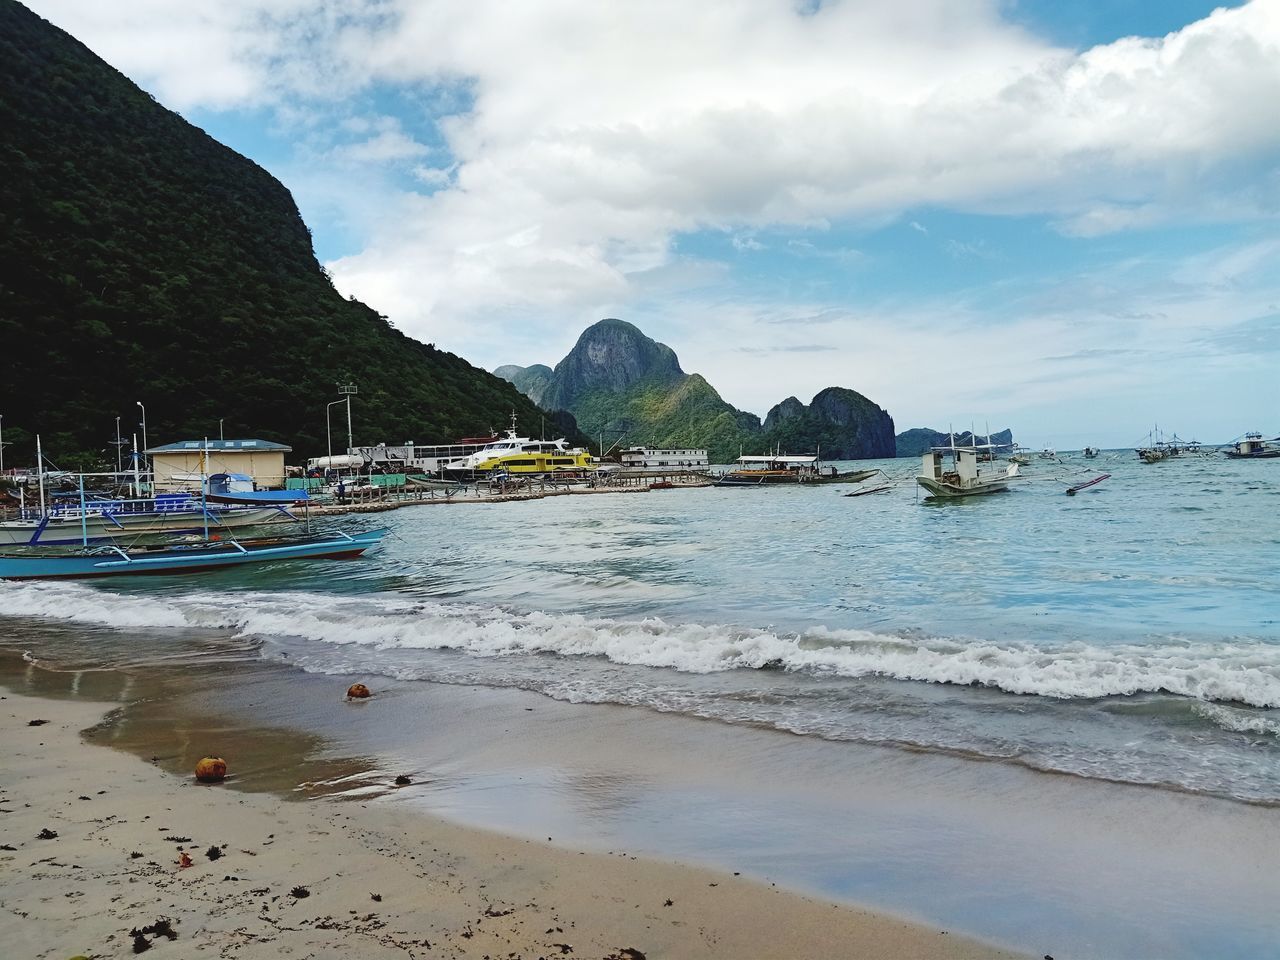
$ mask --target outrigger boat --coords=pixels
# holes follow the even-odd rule
[[[143,535],[196,533],[207,523],[217,529],[238,529],[285,520],[297,519],[278,506],[234,507],[201,503],[187,495],[161,495],[151,500],[87,500],[85,505],[53,503],[46,511],[24,510],[14,519],[0,522],[0,545],[54,545],[115,540]]]
[[[158,494],[150,498],[89,495],[84,490],[85,475],[79,475],[77,495],[73,498],[46,496],[45,481],[51,474],[44,469],[43,455],[37,437],[37,455],[40,466],[37,477],[39,491],[37,507],[20,508],[16,518],[0,521],[0,545],[48,546],[118,540],[146,535],[192,534],[209,527],[225,530],[246,528],[284,520],[297,520],[286,508],[300,499],[295,495],[287,499],[230,499],[211,505],[208,501],[216,499],[210,491],[208,496],[186,493]],[[119,474],[94,475],[110,477],[118,484]],[[58,476],[64,480],[72,475],[59,472]]]
[[[345,534],[239,542],[232,540],[186,545],[170,545],[124,549],[117,546],[87,547],[75,552],[51,553],[47,550],[0,553],[0,579],[26,580],[31,579],[84,578],[117,575],[162,574],[181,574],[275,560],[354,558],[377,545],[389,531],[384,528],[351,535]]]
[[[1099,449],[1089,446],[1087,446],[1082,450],[1084,458],[1089,459],[1095,459],[1099,454]]]
[[[1019,476],[1019,463],[1000,464],[984,458],[992,448],[992,444],[957,446],[952,435],[952,445],[945,447],[935,447],[922,456],[922,471],[916,482],[927,491],[931,498],[960,498],[1006,491],[1012,481]]]
[[[1261,459],[1280,458],[1280,441],[1280,437],[1264,440],[1259,432],[1251,432],[1234,442],[1231,449],[1223,450],[1226,456],[1233,459]]]
[[[45,546],[31,546],[0,554],[0,579],[54,579],[146,574],[178,574],[277,560],[356,557],[378,544],[389,530],[383,529],[369,531],[352,536],[344,533],[325,535],[239,541],[216,532],[211,537],[211,525],[216,526],[206,500],[207,486],[202,469],[200,501],[203,537],[198,543],[165,544],[123,547],[115,544],[92,546],[89,534],[89,513],[82,474],[78,482],[80,543],[77,549],[68,550]]]
[[[795,456],[769,455],[759,456],[740,456],[737,461],[738,467],[719,476],[714,482],[714,486],[758,486],[788,484],[801,484],[858,483],[876,474],[878,470],[865,470],[841,472],[834,467],[825,468],[820,464],[816,455]]]
[[[1167,439],[1157,426],[1148,436],[1146,445],[1137,447],[1135,451],[1142,462],[1150,464],[1161,462],[1168,459],[1180,456],[1184,451],[1186,444],[1175,435]]]

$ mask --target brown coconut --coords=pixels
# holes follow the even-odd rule
[[[195,769],[195,775],[198,781],[208,783],[219,782],[226,778],[227,764],[222,758],[206,757],[198,762]]]
[[[359,683],[355,683],[348,688],[347,695],[347,699],[365,699],[371,697],[372,693],[366,685]]]

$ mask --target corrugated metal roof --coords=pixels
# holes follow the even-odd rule
[[[256,439],[230,440],[202,440],[184,440],[150,448],[144,451],[147,454],[167,452],[198,452],[206,448],[211,452],[291,452],[292,447],[271,441]]]

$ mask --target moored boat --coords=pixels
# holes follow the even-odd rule
[[[294,518],[278,505],[239,506],[203,504],[197,499],[185,494],[161,495],[151,499],[88,500],[82,505],[55,502],[44,511],[36,509],[23,510],[13,519],[0,521],[0,545],[52,545],[123,539],[142,535],[195,533],[207,525],[217,529],[240,529]]]
[[[878,470],[863,470],[842,472],[833,467],[822,467],[816,455],[792,456],[767,454],[760,456],[740,456],[737,461],[738,466],[716,478],[713,485],[731,487],[807,484],[858,483],[876,474]]]
[[[445,465],[442,472],[449,479],[467,481],[505,474],[512,476],[532,476],[595,469],[596,461],[584,448],[570,447],[564,438],[549,441],[517,436],[513,415],[513,425],[506,435],[463,458]]]
[[[1233,459],[1265,459],[1280,458],[1280,436],[1266,441],[1259,432],[1250,432],[1234,442],[1231,448],[1223,451],[1226,456]]]
[[[953,444],[946,447],[935,447],[922,456],[922,472],[917,477],[917,484],[928,492],[931,498],[953,499],[1002,492],[1007,490],[1011,482],[1018,477],[1020,465],[1016,463],[1001,464],[982,458],[992,445],[969,445],[961,446]]]
[[[352,535],[342,534],[239,542],[232,540],[185,545],[121,548],[116,546],[86,547],[74,551],[53,552],[46,548],[0,553],[0,579],[40,579],[85,578],[117,575],[126,576],[145,574],[182,574],[274,560],[354,558],[377,545],[389,531],[384,528]]]

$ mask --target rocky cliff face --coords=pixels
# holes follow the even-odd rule
[[[779,427],[784,423],[796,420],[802,417],[807,410],[806,406],[793,395],[774,406],[767,414],[762,427],[766,431],[771,431]]]
[[[552,369],[542,364],[535,364],[528,367],[522,367],[515,365],[506,365],[493,370],[494,375],[508,381],[535,403],[540,404],[553,375]]]
[[[896,440],[896,457],[910,457],[921,456],[932,447],[949,445],[951,434],[926,428],[914,428],[897,435]],[[1013,448],[1013,435],[1010,428],[990,434],[990,443]],[[969,445],[974,443],[974,436],[968,430],[955,434],[955,445]],[[977,435],[977,443],[988,443],[988,438],[983,435]]]
[[[794,453],[820,452],[826,460],[880,458],[894,456],[895,449],[893,421],[887,412],[861,394],[848,388],[830,387],[818,393],[807,407],[792,396],[771,410],[764,423],[764,438],[766,445]]]
[[[549,406],[572,410],[586,398],[603,392],[622,394],[641,384],[651,387],[674,387],[687,376],[681,369],[675,353],[670,347],[649,338],[633,325],[619,319],[604,319],[587,328],[569,353],[552,372],[543,394]]]
[[[754,453],[778,446],[795,453],[814,452],[819,446],[825,459],[851,459],[893,456],[893,421],[886,412],[858,392],[834,386],[819,393],[808,407],[793,396],[772,408],[763,426],[756,415],[732,407],[701,375],[684,373],[672,348],[648,338],[631,323],[607,318],[586,329],[568,355],[550,372],[546,366],[504,366],[494,370],[543,406],[570,410],[583,431],[610,444],[706,447],[713,462],[728,463],[743,451]]]

